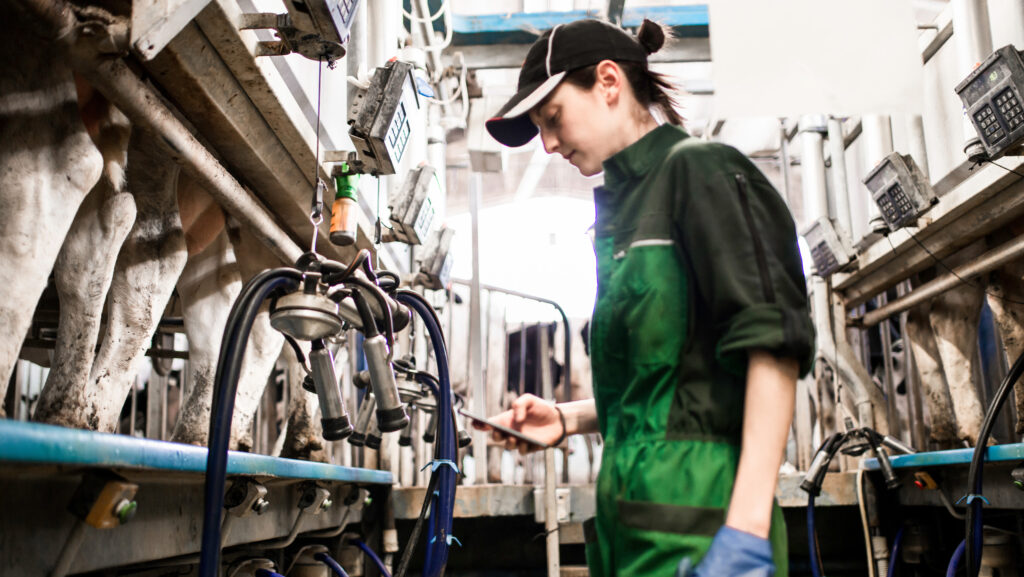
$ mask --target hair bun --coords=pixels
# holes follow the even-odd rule
[[[666,39],[666,34],[662,25],[645,18],[642,23],[637,33],[637,40],[648,54],[653,54],[662,48]]]

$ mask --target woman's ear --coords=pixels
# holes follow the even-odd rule
[[[597,64],[595,71],[595,85],[600,88],[608,104],[612,104],[617,103],[620,97],[625,77],[622,70],[614,61],[608,60],[603,60]]]

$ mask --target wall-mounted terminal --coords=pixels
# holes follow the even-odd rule
[[[937,202],[937,197],[928,181],[911,156],[893,152],[886,156],[863,180],[890,230],[896,230],[902,227],[916,224],[918,217],[929,209]]]
[[[435,214],[428,192],[435,178],[435,169],[427,164],[415,168],[409,172],[401,188],[389,200],[391,228],[384,231],[383,238],[384,242],[401,242],[412,245],[420,245],[425,241]]]
[[[816,275],[823,278],[830,276],[847,265],[855,258],[855,254],[844,232],[837,229],[829,219],[823,217],[818,219],[805,229],[802,235],[805,239],[810,249]]]
[[[955,89],[963,103],[965,111],[976,129],[988,159],[993,160],[1012,152],[1016,154],[1024,138],[1024,61],[1019,51],[1011,44],[997,50],[969,74]],[[971,160],[979,162],[986,159],[972,156]]]
[[[413,64],[394,60],[375,70],[368,87],[357,91],[349,112],[350,135],[359,157],[363,161],[366,172],[375,175],[385,175],[394,174],[403,157],[412,134],[413,120],[419,113],[421,106],[420,97],[413,74]]]

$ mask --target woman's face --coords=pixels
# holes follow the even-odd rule
[[[616,129],[618,119],[609,105],[606,92],[599,82],[589,90],[580,88],[568,82],[562,82],[545,102],[530,112],[530,118],[539,129],[544,148],[550,154],[560,153],[586,177],[601,173],[603,161],[622,149],[618,144],[622,137]]]

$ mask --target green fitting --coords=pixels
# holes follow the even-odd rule
[[[123,501],[119,504],[115,513],[120,523],[124,524],[134,517],[137,511],[138,506],[137,502],[133,500],[134,501]]]
[[[1024,490],[1024,482],[1017,480],[1013,480],[1013,484],[1017,489]]]
[[[350,168],[347,163],[341,163],[342,174],[335,177],[336,195],[335,199],[348,198],[353,200],[357,200],[358,183],[360,178],[360,174],[349,173]]]

